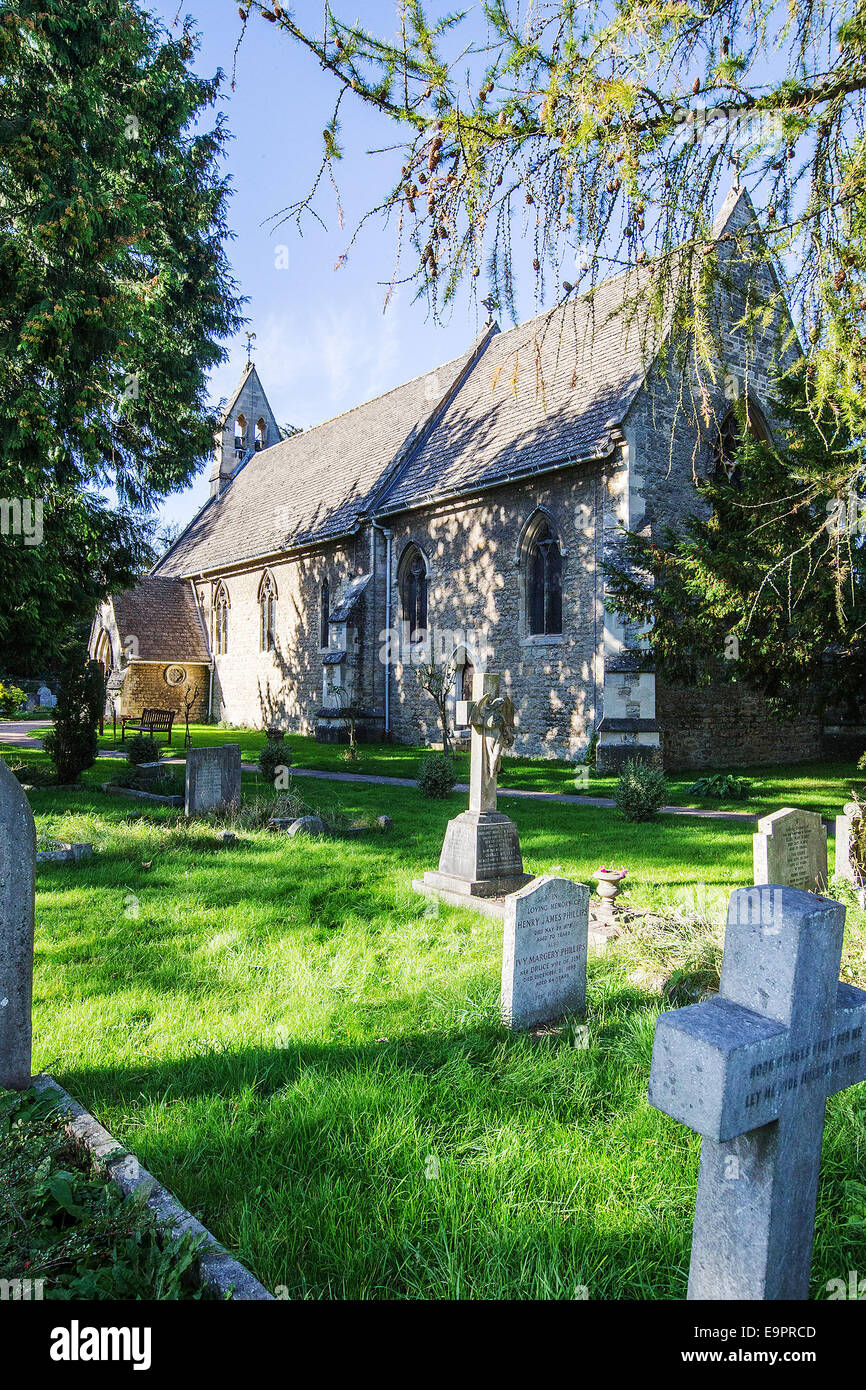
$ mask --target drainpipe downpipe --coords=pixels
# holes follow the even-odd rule
[[[384,732],[386,736],[391,732],[390,710],[391,625],[391,592],[392,570],[392,531],[373,521],[372,525],[381,531],[386,543],[386,568],[385,581],[386,585],[385,606],[385,628],[386,632],[385,655],[384,700]]]

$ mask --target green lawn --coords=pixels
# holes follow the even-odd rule
[[[675,970],[713,974],[720,956],[720,916],[730,887],[751,882],[751,826],[668,816],[651,825],[629,826],[610,811],[554,803],[512,802],[528,869],[585,878],[600,862],[628,865],[631,902],[671,912],[667,927],[641,923],[589,966],[588,1047],[576,1047],[570,1030],[538,1042],[503,1032],[497,1017],[502,925],[456,909],[438,909],[410,892],[410,878],[436,862],[446,822],[466,801],[424,802],[414,790],[303,779],[300,792],[322,808],[369,820],[385,810],[396,820],[393,834],[315,842],[245,830],[237,847],[220,847],[215,827],[105,796],[91,784],[104,778],[104,763],[82,792],[32,792],[39,834],[95,842],[96,857],[82,866],[52,865],[38,877],[34,1063],[51,1071],[272,1289],[283,1285],[292,1298],[571,1298],[584,1285],[592,1298],[683,1298],[700,1141],[646,1103],[647,1077],[660,983]],[[812,1290],[819,1297],[828,1279],[866,1265],[866,1086],[830,1100]],[[845,977],[866,985],[866,917],[850,908]]]
[[[745,801],[703,799],[691,792],[697,773],[678,773],[669,775],[669,804],[736,811],[762,815],[787,805],[813,810],[832,819],[850,797],[852,784],[862,789],[866,783],[862,774],[857,773],[854,761],[829,760],[816,763],[737,768],[736,772],[752,781],[751,793]],[[289,734],[286,739],[294,766],[317,770],[416,779],[420,759],[430,750],[419,746],[374,744],[360,746],[358,760],[348,761],[341,746],[319,744],[313,738]],[[591,773],[587,784],[577,783],[575,764],[554,760],[504,757],[500,783],[501,788],[611,798],[617,778]],[[191,731],[194,747],[214,746],[227,742],[239,742],[244,762],[255,762],[267,738],[262,730],[224,729],[213,726],[193,725]],[[183,727],[174,729],[172,746],[164,748],[166,756],[185,757]],[[100,741],[101,751],[122,751],[124,746],[108,726]],[[469,761],[466,750],[458,755],[458,780],[468,781]]]
[[[744,801],[700,799],[691,792],[697,773],[670,775],[670,804],[749,812],[762,815],[786,805],[808,808],[828,817],[836,816],[850,796],[852,781],[863,787],[863,774],[857,774],[854,761],[828,761],[817,763],[735,769],[753,782],[752,794]],[[376,744],[360,746],[358,760],[347,762],[342,746],[318,744],[313,738],[290,734],[286,739],[295,767],[416,779],[419,761],[428,750],[421,747]],[[500,787],[578,795],[575,764],[553,760],[504,757]],[[267,739],[263,731],[195,725],[191,729],[194,747],[213,746],[230,741],[239,742],[243,761],[255,762]],[[590,774],[586,795],[612,797],[617,778]],[[184,757],[183,728],[174,731],[171,755]],[[123,749],[109,727],[100,743],[105,751]],[[462,752],[457,762],[460,781],[468,781],[468,753]]]

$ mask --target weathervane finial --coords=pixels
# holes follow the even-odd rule
[[[246,333],[247,343],[247,364],[249,365],[251,361],[252,344],[256,339],[256,333],[251,331]]]
[[[491,325],[494,321],[493,316],[494,310],[498,309],[498,303],[494,296],[489,293],[486,298],[481,301],[482,307],[487,310],[487,323]]]

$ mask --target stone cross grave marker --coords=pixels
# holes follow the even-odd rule
[[[798,809],[784,808],[758,820],[758,830],[753,837],[754,881],[756,885],[771,884],[787,886],[810,892],[824,892],[828,883],[827,838],[821,817],[816,813]]]
[[[25,1089],[31,1082],[32,1004],[36,838],[33,816],[25,794],[5,763],[0,759],[0,1088]]]
[[[240,746],[235,743],[213,748],[190,749],[187,753],[185,791],[185,814],[190,817],[232,804],[239,809],[241,803],[241,763]]]
[[[583,1012],[585,1004],[590,886],[545,874],[506,899],[503,947],[501,1005],[503,1022],[513,1029],[528,1028],[540,1023],[550,1022],[566,1014]]]
[[[693,1234],[688,1299],[778,1300],[808,1298],[818,1176],[827,1096],[866,1079],[866,993],[839,981],[845,913],[840,903],[787,887],[771,886],[733,891],[730,899],[719,995],[709,1001],[660,1015],[656,1028],[649,1087],[649,1103],[703,1135]]]
[[[476,672],[473,677],[472,700],[457,702],[457,721],[469,723],[471,730],[471,756],[469,809],[448,822],[437,871],[429,871],[412,885],[431,896],[446,895],[446,902],[463,898],[499,897],[522,888],[531,877],[524,873],[517,827],[508,817],[497,811],[497,780],[503,752],[514,743],[514,707],[509,697],[500,695],[500,674]]]
[[[459,725],[468,725],[471,731],[470,752],[470,788],[469,811],[473,813],[493,812],[497,811],[497,782],[503,752],[514,744],[514,708],[510,698],[499,694],[500,676],[494,673],[475,673],[473,677],[473,699],[456,702],[456,720]]]

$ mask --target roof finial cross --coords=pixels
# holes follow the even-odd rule
[[[482,307],[487,310],[487,324],[493,324],[493,312],[498,308],[498,302],[492,294],[488,294],[486,298],[481,301]]]

